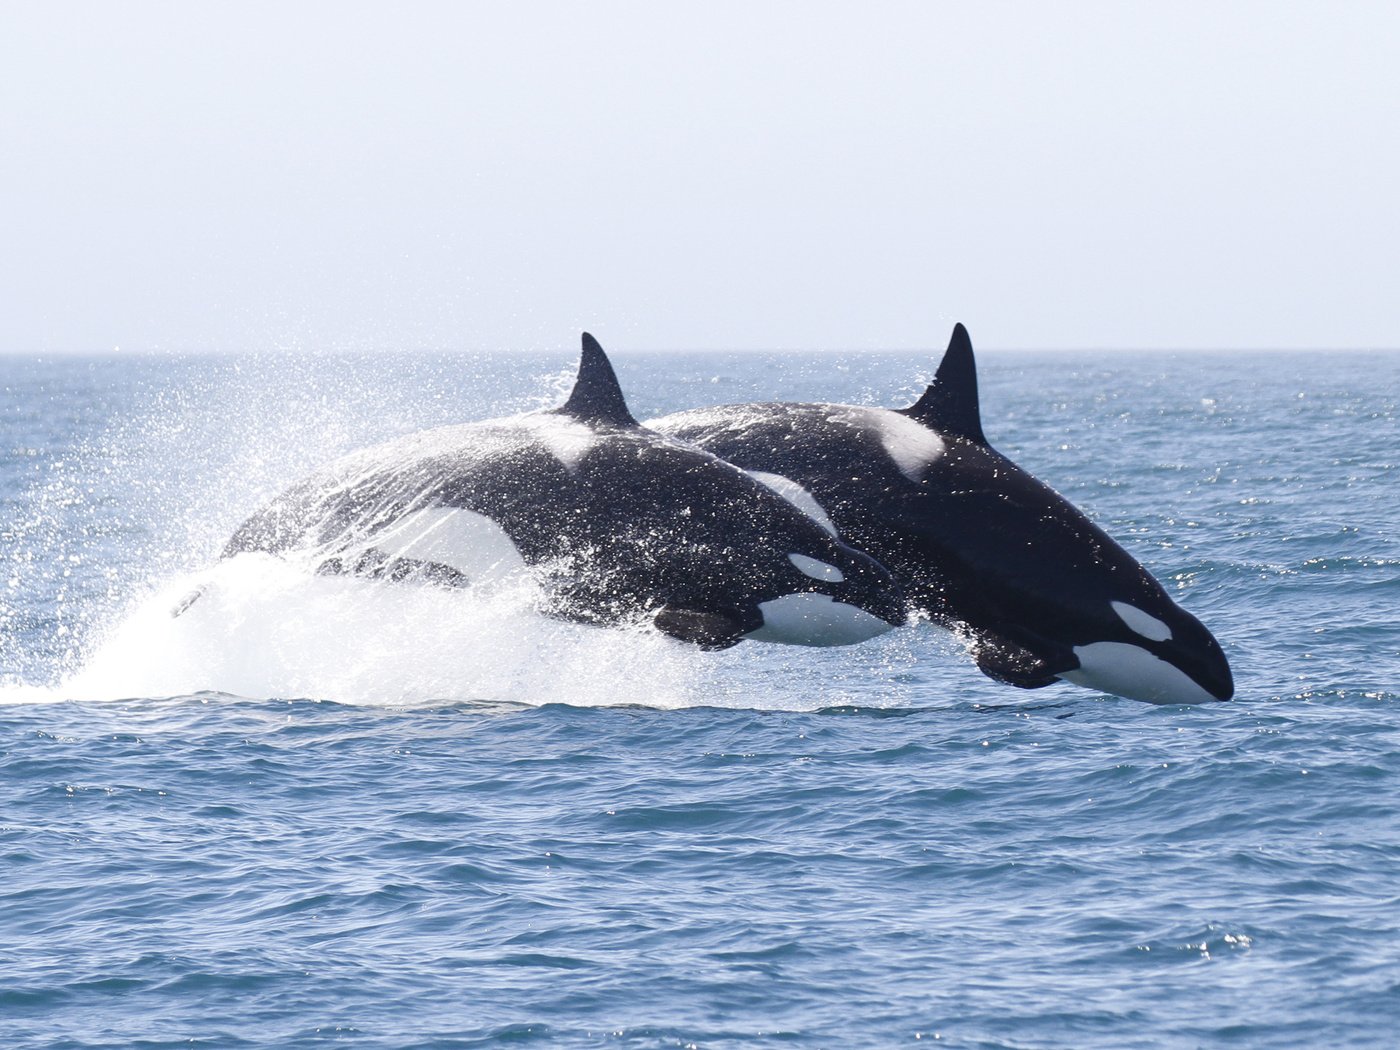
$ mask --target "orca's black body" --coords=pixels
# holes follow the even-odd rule
[[[904,602],[889,573],[872,559],[840,542],[797,507],[717,457],[640,426],[629,413],[610,363],[592,336],[585,335],[577,385],[561,409],[426,431],[354,454],[294,486],[238,528],[223,553],[305,554],[320,573],[348,573],[468,587],[517,567],[541,583],[549,615],[609,625],[649,616],[661,631],[707,648],[723,648],[747,637],[800,644],[843,644],[862,640],[904,620]]]
[[[974,355],[965,329],[958,324],[935,380],[915,405],[901,410],[826,404],[764,403],[691,410],[651,421],[649,426],[704,448],[745,469],[801,486],[826,512],[845,541],[879,559],[894,573],[912,602],[936,622],[969,633],[972,656],[990,678],[1030,689],[1062,679],[1121,695],[1162,702],[1228,699],[1234,691],[1228,664],[1217,642],[1196,619],[1176,605],[1144,567],[1065,499],[990,447],[981,426]]]

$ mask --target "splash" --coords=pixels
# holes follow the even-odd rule
[[[478,702],[675,708],[699,705],[797,710],[845,704],[884,705],[903,702],[930,638],[887,637],[854,648],[817,652],[750,642],[723,653],[705,653],[669,639],[645,625],[609,629],[564,623],[537,614],[538,595],[531,584],[476,595],[429,585],[310,575],[298,564],[263,554],[243,554],[199,573],[180,575],[155,591],[101,640],[85,666],[55,687],[0,689],[0,702],[99,701],[219,692],[247,698],[312,698],[388,708]]]
[[[0,476],[0,495],[12,501],[0,556],[9,585],[0,594],[0,703],[169,697],[214,691],[252,698],[307,698],[387,706],[474,702],[725,706],[788,710],[847,704],[888,706],[930,697],[925,667],[947,668],[954,643],[930,631],[900,631],[855,647],[811,651],[747,642],[723,653],[700,653],[644,627],[605,630],[542,618],[528,590],[478,595],[347,577],[320,577],[268,556],[216,560],[237,523],[296,478],[356,449],[438,425],[514,414],[558,403],[574,372],[555,358],[484,355],[398,359],[168,358],[129,361],[94,374],[63,368],[14,381],[21,404],[64,404],[65,418],[35,409],[8,480]],[[197,588],[202,596],[179,617],[170,613]]]
[[[146,601],[99,645],[90,662],[58,691],[87,699],[174,695],[210,690],[248,697],[306,697],[393,707],[438,702],[487,701],[684,704],[689,701],[686,654],[672,652],[663,638],[640,631],[607,632],[554,623],[534,613],[535,596],[527,586],[483,596],[465,596],[437,587],[307,574],[301,566],[262,554],[246,554],[171,582]]]
[[[53,685],[86,663],[112,625],[129,616],[135,599],[213,563],[239,521],[299,477],[356,449],[442,424],[539,408],[563,380],[563,372],[540,356],[304,356],[252,354],[235,357],[156,355],[119,360],[7,362],[5,385],[11,408],[0,425],[0,681]]]

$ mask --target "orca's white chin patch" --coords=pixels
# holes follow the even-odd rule
[[[808,646],[837,646],[854,644],[870,639],[891,629],[889,623],[855,606],[839,602],[827,595],[811,593],[788,594],[758,605],[765,623],[760,627],[744,636],[750,640]]]
[[[1061,673],[1059,677],[1074,684],[1132,699],[1161,704],[1210,702],[1216,699],[1187,675],[1173,665],[1132,644],[1106,641],[1074,647],[1073,651],[1080,661],[1080,669]]]

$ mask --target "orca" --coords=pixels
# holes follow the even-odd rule
[[[1229,699],[1235,691],[1229,665],[1216,639],[1197,619],[1177,605],[1143,566],[1066,499],[992,448],[982,430],[973,347],[965,327],[958,324],[933,382],[915,404],[905,409],[775,402],[722,406],[681,412],[648,422],[651,427],[715,453],[828,519],[843,540],[877,558],[895,574],[913,605],[936,623],[962,633],[978,667],[995,681],[1036,689],[1060,681],[1149,702],[1182,703]]]
[[[659,631],[705,649],[723,649],[745,639],[804,645],[837,645],[861,642],[905,621],[906,605],[889,572],[875,560],[843,543],[809,515],[744,472],[714,455],[641,426],[630,413],[611,364],[595,339],[585,332],[576,385],[559,409],[418,432],[350,455],[293,486],[243,523],[227,543],[224,557],[253,552],[301,558],[316,572],[466,589],[494,587],[524,577],[539,585],[545,614],[578,622],[613,625],[649,619]]]

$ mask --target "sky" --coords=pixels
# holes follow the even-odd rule
[[[940,348],[956,320],[985,348],[1309,348],[1400,347],[1400,3],[1073,3],[570,2],[566,3],[0,2],[0,352],[541,349],[573,347],[585,327],[611,349]]]

